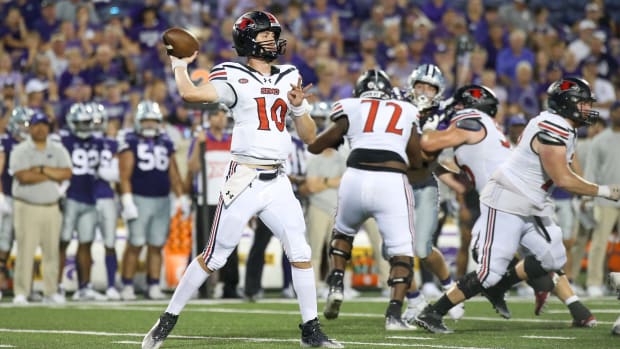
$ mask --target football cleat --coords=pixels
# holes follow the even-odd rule
[[[120,293],[121,299],[124,301],[132,301],[137,299],[134,289],[133,285],[124,285]]]
[[[573,317],[572,326],[574,327],[587,328],[591,328],[596,326],[597,322],[596,318],[592,314],[588,308],[579,301],[569,304],[568,307],[572,317]]]
[[[344,292],[343,273],[331,273],[327,279],[327,283],[329,286],[329,291],[326,302],[324,310],[324,315],[326,319],[336,319],[338,316],[340,307],[344,298]]]
[[[388,331],[405,331],[414,330],[418,328],[409,324],[400,318],[391,315],[387,315],[385,319],[385,330]]]
[[[164,312],[156,323],[149,331],[144,338],[142,342],[142,349],[156,349],[160,348],[164,341],[168,336],[173,329],[178,319],[178,315],[174,315],[170,313]]]
[[[313,318],[315,319],[310,320],[305,323],[298,325],[302,332],[301,335],[301,347],[307,348],[308,347],[336,348],[344,348],[343,345],[335,341],[331,340],[322,332],[318,318]],[[142,349],[146,349],[149,347],[145,348],[144,345]]]
[[[620,316],[619,316],[613,325],[612,330],[612,335],[620,335]]]
[[[167,295],[163,293],[160,286],[158,285],[150,285],[148,288],[146,295],[145,295],[147,299],[154,300],[160,300],[167,299]]]
[[[499,292],[495,292],[491,289],[486,289],[481,292],[489,301],[498,314],[502,317],[506,319],[511,319],[511,313],[506,304],[504,297],[504,293],[499,294]]]
[[[433,309],[431,305],[428,305],[415,319],[415,323],[419,326],[423,328],[432,333],[437,333],[446,334],[453,333],[454,331],[446,327],[442,320],[443,316]]]
[[[421,295],[415,298],[408,298],[407,300],[408,304],[404,314],[402,315],[402,319],[411,325],[415,324],[415,317],[423,311],[429,304],[425,299],[423,295]]]
[[[572,325],[573,327],[588,328],[592,328],[596,326],[597,322],[596,318],[592,315],[591,314],[588,318],[579,320],[575,319],[573,320]]]
[[[545,291],[536,291],[535,294],[535,312],[534,310],[535,315],[539,316],[542,312],[543,309],[549,296],[549,292]]]

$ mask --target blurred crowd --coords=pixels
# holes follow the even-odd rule
[[[104,105],[110,118],[117,119],[124,127],[132,127],[136,105],[143,100],[152,100],[160,105],[167,133],[177,145],[181,172],[185,173],[185,155],[194,127],[202,122],[202,108],[182,103],[177,91],[161,36],[171,26],[186,27],[198,36],[201,44],[199,57],[190,69],[192,79],[199,82],[213,65],[226,61],[240,61],[233,47],[231,30],[234,19],[250,9],[266,10],[276,15],[283,27],[282,38],[287,40],[286,55],[278,63],[293,63],[300,71],[305,84],[312,84],[310,103],[329,102],[352,96],[354,82],[364,70],[379,67],[388,73],[397,87],[407,89],[407,78],[416,67],[425,63],[437,64],[447,79],[446,98],[459,86],[470,83],[482,84],[492,89],[501,101],[496,119],[514,143],[527,121],[546,108],[546,90],[550,83],[565,75],[579,75],[589,82],[597,98],[595,106],[604,121],[599,127],[609,124],[610,112],[620,112],[620,104],[614,104],[620,91],[620,2],[611,0],[572,0],[560,1],[524,0],[318,0],[311,1],[221,0],[110,0],[92,1],[70,0],[13,0],[0,3],[3,21],[0,25],[0,130],[4,127],[16,105],[44,111],[53,120],[56,129],[66,128],[65,114],[73,103],[95,101]]]

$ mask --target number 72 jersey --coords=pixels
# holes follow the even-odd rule
[[[346,115],[349,122],[349,127],[346,135],[352,150],[357,149],[373,149],[390,151],[396,153],[403,159],[405,163],[409,164],[406,148],[414,125],[418,123],[418,109],[410,103],[392,99],[384,100],[368,98],[347,98],[334,103],[330,117],[334,121]]]
[[[171,185],[169,175],[170,157],[174,155],[175,149],[173,143],[169,137],[164,133],[152,138],[146,138],[139,135],[134,132],[121,132],[119,135],[119,153],[126,151],[131,151],[134,156],[134,166],[131,178],[132,193],[143,196],[152,197],[160,197],[169,195]]]

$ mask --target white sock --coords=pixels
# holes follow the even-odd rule
[[[579,297],[576,295],[574,295],[568,298],[564,301],[565,305],[567,305],[567,306],[575,302],[579,301]]]
[[[317,317],[317,298],[316,291],[313,268],[303,269],[291,266],[292,276],[292,281],[295,292],[296,292],[302,318],[302,322],[304,323]]]
[[[172,297],[166,310],[166,312],[176,315],[180,313],[191,297],[206,280],[209,275],[200,265],[198,261],[194,259],[187,268],[178,285]]]

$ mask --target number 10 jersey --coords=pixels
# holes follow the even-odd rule
[[[287,93],[291,88],[291,84],[298,85],[299,71],[293,65],[284,65],[272,66],[271,75],[265,76],[248,66],[243,64],[228,62],[215,66],[211,71],[209,79],[218,93],[219,101],[227,105],[231,110],[234,121],[231,149],[233,160],[243,163],[262,164],[269,164],[282,163],[287,159],[291,141],[291,137],[286,127],[286,118],[290,108]]]

